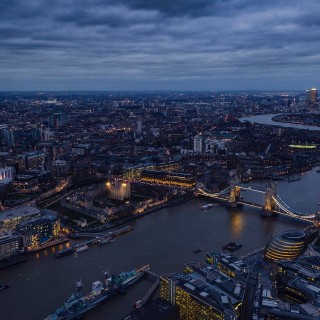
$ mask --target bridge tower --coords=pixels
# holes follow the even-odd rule
[[[276,205],[275,200],[274,200],[276,197],[276,185],[273,181],[267,188],[265,194],[265,201],[263,209],[265,211],[271,212],[275,209]]]
[[[315,213],[314,222],[313,221],[314,226],[320,228],[320,211],[319,211]]]
[[[236,203],[241,200],[240,196],[241,194],[241,190],[240,186],[236,185],[238,184],[238,180],[237,179],[233,179],[231,180],[230,181],[230,185],[229,202],[231,207],[235,207],[239,204]]]

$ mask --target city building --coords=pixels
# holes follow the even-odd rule
[[[288,261],[294,260],[302,254],[306,248],[306,236],[304,232],[296,230],[286,231],[279,234],[272,239],[268,244],[265,250],[265,254],[264,255],[266,259],[271,261],[286,260],[290,260]]]
[[[202,149],[203,145],[202,147],[203,137],[200,135],[196,135],[193,140],[194,144],[193,145],[193,151],[196,153],[201,153],[202,151]]]
[[[244,284],[227,276],[212,266],[201,263],[189,263],[185,265],[185,274],[178,273],[160,276],[160,297],[174,305],[178,306],[180,319],[191,320],[198,319],[205,320],[220,319],[237,320],[240,314],[240,309],[244,292]]]
[[[107,182],[106,186],[109,193],[109,196],[111,199],[122,200],[129,198],[130,198],[131,194],[130,182],[126,180],[114,179],[114,180]]]
[[[22,237],[23,245],[27,250],[34,250],[40,247],[50,241],[60,236],[60,221],[55,215],[51,214],[46,214],[46,215],[27,221],[22,222],[17,225],[16,230]]]
[[[17,175],[13,181],[12,182],[13,187],[14,187],[16,192],[21,193],[30,193],[34,192],[38,190],[38,179],[36,176],[32,175]]]
[[[53,176],[59,178],[67,176],[70,172],[70,168],[69,163],[63,160],[56,160],[51,163],[51,169]]]
[[[206,256],[206,261],[217,268],[222,272],[228,276],[233,278],[240,279],[244,281],[246,280],[250,269],[250,266],[245,263],[240,259],[232,255],[225,253],[217,252],[213,252],[211,253],[207,253]]]
[[[14,178],[15,170],[13,167],[6,167],[4,168],[0,168],[0,183],[3,180],[8,179],[12,180]]]
[[[6,210],[0,213],[0,233],[6,233],[10,232],[15,231],[17,225],[21,222],[35,218],[40,216],[40,210],[36,208],[28,206],[22,206],[14,209]]]
[[[195,184],[195,176],[191,174],[187,173],[168,172],[164,171],[149,170],[145,170],[141,172],[140,180],[146,182],[150,183],[167,185],[188,188],[193,187]]]
[[[313,105],[317,103],[317,90],[314,86],[310,91],[310,96],[309,100]]]
[[[31,170],[34,169],[42,169],[44,164],[45,158],[45,153],[41,151],[37,151],[33,152],[27,152],[22,155],[17,156],[17,161],[19,169],[19,173],[20,172],[27,169]]]
[[[3,260],[7,259],[15,253],[18,252],[21,247],[21,237],[17,235],[7,234],[0,236],[0,261]]]
[[[140,117],[138,117],[137,122],[137,133],[140,134],[142,133],[142,118]]]

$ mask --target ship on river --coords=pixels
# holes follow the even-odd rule
[[[90,293],[86,295],[83,295],[82,290],[82,282],[80,281],[76,283],[76,292],[72,293],[70,297],[66,300],[62,306],[57,309],[54,313],[48,316],[45,320],[67,320],[76,319],[85,313],[92,309],[105,300],[110,298],[120,292],[124,292],[126,288],[138,281],[150,268],[148,264],[139,269],[135,269],[128,272],[123,272],[117,275],[109,275],[106,271],[105,275],[104,284],[100,281],[96,281],[92,283],[92,289]]]

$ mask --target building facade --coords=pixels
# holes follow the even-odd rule
[[[59,237],[61,229],[60,220],[56,216],[52,215],[46,215],[41,217],[28,221],[23,222],[17,225],[17,232],[21,235],[24,247],[28,250],[33,250],[38,248],[42,245],[49,241]]]
[[[131,191],[130,182],[126,180],[115,179],[112,181],[107,182],[106,186],[109,193],[109,197],[112,199],[121,200],[123,200],[127,198],[130,198],[131,194]]]
[[[21,248],[21,240],[20,236],[16,235],[7,234],[0,237],[0,261],[8,258],[15,253]]]

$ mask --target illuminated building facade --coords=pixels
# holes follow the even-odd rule
[[[224,253],[217,252],[213,252],[211,253],[207,253],[206,255],[206,259],[207,263],[208,263],[218,268],[218,269],[229,277],[239,279],[245,281],[247,278],[249,271],[250,267],[240,259],[232,255]]]
[[[109,193],[109,196],[111,199],[122,200],[129,198],[130,198],[131,194],[131,191],[130,182],[126,180],[115,179],[112,181],[107,182],[106,186]]]
[[[316,104],[317,100],[317,90],[316,88],[312,88],[310,91],[310,101],[312,104]]]
[[[33,219],[33,220],[20,223],[17,227],[17,231],[22,237],[24,247],[30,250],[33,250],[44,244],[49,241],[59,237],[61,229],[60,224],[60,220],[54,215],[46,215],[39,218]]]
[[[17,158],[17,162],[19,167],[19,171],[22,171],[28,169],[32,170],[33,169],[42,169],[44,164],[45,159],[45,155],[44,152],[37,151],[35,152],[28,152],[18,156]]]
[[[18,175],[12,182],[12,184],[17,192],[20,193],[29,193],[34,192],[38,190],[38,181],[37,177],[30,175]]]
[[[305,238],[305,233],[302,231],[294,230],[292,231],[286,231],[278,235],[271,240],[267,246],[264,255],[266,259],[275,262],[279,260],[287,260],[289,261],[297,259],[304,251],[306,249]]]
[[[179,171],[181,165],[177,162],[171,162],[171,163],[155,165],[137,166],[123,168],[123,177],[126,179],[139,179],[141,175],[142,171],[147,170],[164,171],[168,172],[171,171],[175,172]]]
[[[28,206],[22,206],[14,209],[8,210],[2,212],[0,218],[0,233],[5,233],[15,231],[17,224],[18,224],[24,221],[30,220],[37,217],[40,217],[40,212],[38,209]]]
[[[141,172],[141,176],[140,178],[142,181],[150,183],[167,185],[188,188],[190,188],[194,187],[195,183],[195,179],[194,175],[190,174],[180,173],[161,171],[149,170],[145,170]]]
[[[8,234],[7,234],[0,237],[0,261],[8,258],[13,254],[19,250],[21,246],[21,240],[20,236]]]
[[[14,177],[15,171],[13,167],[7,167],[3,168],[0,168],[0,183],[1,181],[1,180],[8,179],[13,179]]]
[[[179,312],[179,319],[192,320],[202,320],[223,319],[234,320],[239,318],[241,303],[244,290],[243,284],[232,279],[224,275],[213,267],[205,264],[195,263],[190,263],[185,265],[185,274],[173,274],[160,277],[160,297],[174,305],[178,306]]]

